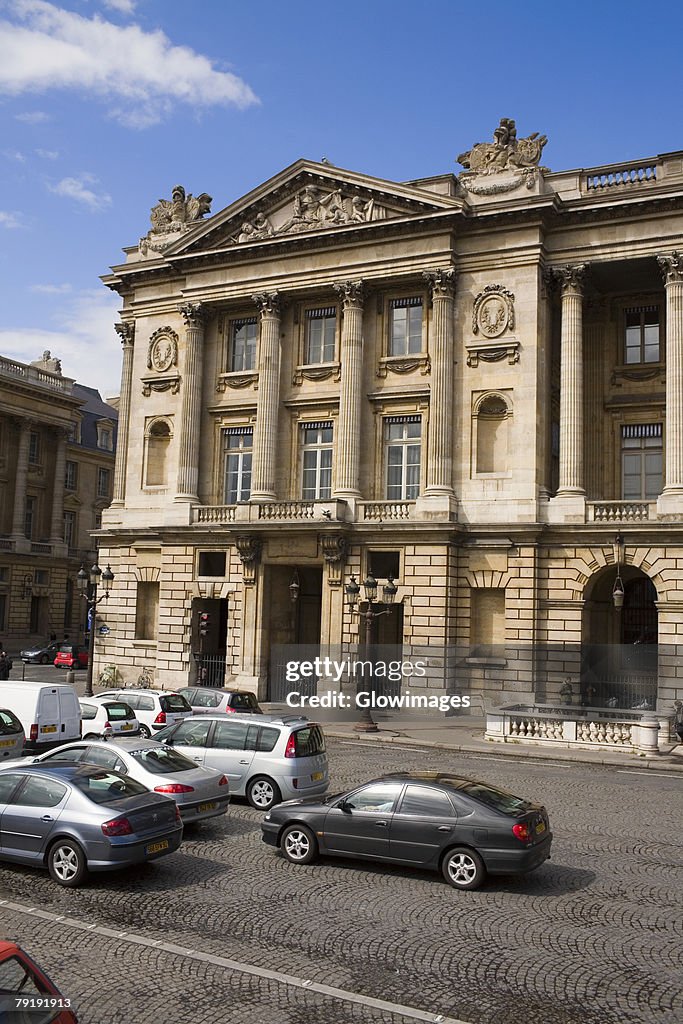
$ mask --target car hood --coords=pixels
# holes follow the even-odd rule
[[[285,816],[297,808],[304,808],[307,810],[319,810],[324,813],[329,807],[329,802],[322,800],[319,795],[292,799],[278,804],[271,810],[271,815],[277,812],[283,811]]]

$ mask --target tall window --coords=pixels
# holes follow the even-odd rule
[[[251,484],[253,429],[245,427],[235,427],[225,429],[225,473],[224,504],[230,505],[249,500]]]
[[[256,351],[258,332],[257,318],[253,318],[242,319],[231,321],[230,328],[229,368],[230,372],[248,371],[253,370],[256,364]]]
[[[337,312],[335,307],[329,307],[318,309],[306,310],[306,326],[305,359],[306,364],[326,363],[334,360],[335,355]]]
[[[662,423],[653,424],[630,424],[622,427],[622,495],[624,500],[655,500],[662,491],[663,472]]]
[[[302,425],[302,446],[303,450],[302,471],[302,500],[324,500],[329,498],[331,494],[331,482],[333,449],[332,445],[333,437],[333,431],[332,424],[328,422],[310,423]]]
[[[135,638],[143,640],[156,640],[159,598],[159,582],[140,581],[137,585],[136,604]]]
[[[168,451],[170,446],[171,436],[170,428],[167,422],[163,420],[156,420],[149,428],[147,439],[147,457],[146,462],[145,485],[149,487],[156,486],[164,486],[167,482],[167,473]]]
[[[389,355],[404,355],[422,352],[422,335],[423,303],[420,297],[393,299],[390,304],[390,322]]]
[[[97,441],[98,447],[109,451],[113,451],[113,430],[110,426],[97,423]]]
[[[660,311],[657,305],[625,309],[625,353],[624,358],[626,364],[651,363],[660,361]]]
[[[418,416],[389,417],[385,421],[385,438],[387,477],[386,496],[388,500],[414,500],[419,496],[421,448],[421,418]]]
[[[77,489],[77,474],[78,466],[76,462],[71,461],[67,461],[65,469],[65,490],[74,491]]]
[[[64,542],[69,549],[75,548],[77,546],[75,542],[76,538],[76,513],[72,511],[65,511],[63,515],[64,523]]]
[[[110,473],[109,469],[99,467],[97,473],[97,496],[104,498],[109,497],[110,491]]]
[[[37,499],[32,496],[27,496],[25,503],[25,518],[24,529],[25,537],[29,539],[33,539],[34,526],[37,503]]]
[[[39,463],[40,459],[40,434],[36,431],[31,431],[29,437],[29,463],[34,464]]]

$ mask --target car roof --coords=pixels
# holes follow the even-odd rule
[[[12,773],[16,772],[25,775],[46,775],[50,777],[56,776],[68,782],[72,780],[76,774],[86,771],[96,772],[109,771],[105,766],[99,766],[86,762],[61,762],[49,764],[39,762],[24,766],[8,767],[8,771]]]
[[[252,691],[235,688],[222,688],[197,685],[195,686],[182,687],[182,690],[197,690],[210,693],[231,694],[249,695],[254,697],[256,700],[256,695]]]
[[[407,770],[391,773],[387,773],[373,781],[401,781],[445,785],[452,788],[471,784],[474,780],[448,772],[440,772],[433,770]]]
[[[244,714],[239,714],[220,712],[212,712],[212,713],[195,716],[193,720],[198,722],[205,721],[229,721],[234,723],[262,725],[266,724],[285,725],[305,724],[309,725],[318,724],[309,721],[305,716],[294,715]]]

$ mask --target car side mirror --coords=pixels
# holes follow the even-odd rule
[[[354,805],[350,802],[346,800],[344,800],[340,803],[339,807],[342,811],[346,813],[350,813],[354,809]]]

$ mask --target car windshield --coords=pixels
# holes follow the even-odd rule
[[[179,694],[171,694],[160,697],[161,708],[166,712],[187,712],[191,711],[191,707],[184,698]]]
[[[496,810],[510,814],[515,814],[526,811],[533,806],[530,802],[522,798],[517,797],[512,794],[483,783],[475,782],[467,782],[458,786],[458,791],[467,795],[479,801]]]
[[[161,775],[182,772],[198,768],[198,764],[171,747],[161,746],[129,751],[135,761],[151,773]]]
[[[132,778],[122,776],[117,773],[104,770],[96,771],[91,770],[78,772],[72,779],[73,785],[85,795],[88,799],[97,804],[107,804],[113,801],[143,794],[149,791],[146,787]]]

